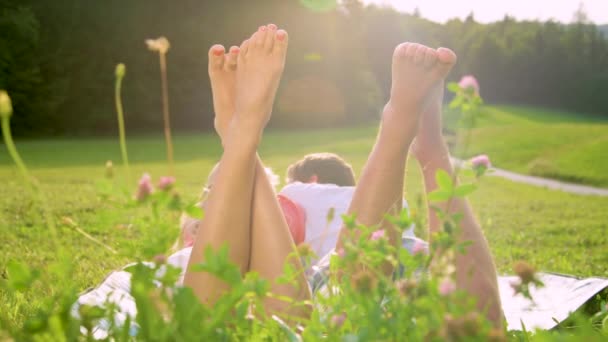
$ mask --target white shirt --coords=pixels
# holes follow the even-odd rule
[[[319,258],[325,256],[337,243],[339,232],[342,226],[342,215],[346,214],[352,200],[355,188],[351,186],[340,186],[331,184],[307,183],[295,182],[287,185],[279,192],[301,206],[306,211],[306,235],[305,242],[309,244]],[[413,227],[410,227],[404,234],[404,236],[414,237]],[[328,214],[333,207],[333,218]],[[407,204],[404,199],[404,208],[407,208]]]

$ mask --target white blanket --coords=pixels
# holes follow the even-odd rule
[[[498,276],[499,291],[509,330],[522,330],[522,321],[527,330],[540,329],[547,330],[553,328],[602,290],[608,288],[608,279],[598,278],[589,278],[581,279],[570,276],[545,273],[540,273],[539,277],[546,286],[538,289],[532,288],[531,293],[536,303],[532,303],[521,295],[516,296],[510,284],[518,279],[514,276]],[[130,273],[121,270],[113,272],[96,288],[80,296],[73,309],[73,314],[77,316],[79,306],[84,304],[96,306],[102,306],[108,301],[117,305],[120,310],[115,317],[115,324],[121,326],[125,321],[127,316],[136,317],[136,308],[134,300],[130,294]],[[168,257],[168,264],[183,269],[177,285],[181,286],[192,248],[186,248]],[[111,322],[103,321],[97,325],[94,335],[97,338],[104,338]],[[134,324],[131,329],[134,336],[137,332]]]

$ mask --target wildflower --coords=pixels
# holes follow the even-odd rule
[[[0,90],[0,117],[3,118],[9,118],[12,114],[12,105],[11,100],[6,91],[2,90]]]
[[[153,191],[153,188],[150,175],[148,173],[144,173],[139,181],[137,191],[135,196],[136,200],[140,201],[140,202],[145,200]]]
[[[479,95],[480,88],[479,84],[477,80],[474,76],[470,75],[466,75],[461,78],[461,79],[458,84],[460,88],[465,90],[470,89],[472,89],[476,95]]]
[[[66,226],[74,227],[77,226],[77,225],[72,218],[65,216],[61,218],[61,223]]]
[[[353,275],[351,279],[351,283],[354,289],[361,292],[371,292],[376,287],[377,283],[377,278],[370,272],[366,270],[361,270]]]
[[[523,261],[519,261],[514,264],[513,269],[516,275],[521,279],[521,283],[524,284],[528,284],[535,281],[536,277],[535,273],[536,273],[535,269],[530,265],[527,263]]]
[[[343,258],[345,256],[345,252],[344,248],[339,248],[336,250],[336,254],[340,257]]]
[[[160,37],[156,39],[148,39],[145,41],[147,45],[149,50],[154,51],[156,51],[162,54],[166,54],[170,47],[170,44],[168,40],[163,36]]]
[[[159,190],[167,191],[170,190],[173,186],[175,182],[175,178],[171,176],[161,176],[158,185]]]
[[[332,316],[331,321],[331,325],[334,327],[338,328],[342,326],[347,317],[346,313],[342,312],[341,314],[337,314]]]
[[[444,296],[446,296],[452,293],[456,290],[456,286],[452,280],[448,278],[445,278],[440,284],[439,289],[439,293]]]
[[[153,259],[154,263],[158,265],[162,265],[166,263],[167,262],[167,258],[166,255],[162,254],[158,254],[160,255],[156,255]]]
[[[383,228],[372,233],[371,238],[372,241],[375,241],[385,237],[385,232]]]
[[[473,157],[470,161],[473,168],[474,169],[478,169],[483,167],[483,168],[487,169],[491,167],[491,163],[488,156],[484,154]]]
[[[413,292],[418,286],[418,282],[414,279],[402,279],[396,282],[396,286],[399,291],[402,295],[407,296],[413,293]]]
[[[422,253],[427,254],[428,254],[428,249],[427,245],[423,242],[419,240],[416,240],[412,249],[412,254],[415,255]]]
[[[298,255],[302,258],[311,258],[315,256],[315,253],[310,244],[306,243],[302,243],[296,246]]]
[[[475,312],[470,312],[463,316],[459,317],[453,317],[452,315],[448,314],[444,317],[445,323],[442,334],[444,339],[450,341],[463,341],[468,340],[472,337],[476,336],[480,328],[479,321],[479,317]]]
[[[105,174],[106,178],[113,178],[114,174],[113,164],[111,160],[108,160],[105,165]]]
[[[126,68],[124,64],[122,63],[118,63],[115,69],[115,76],[120,79],[123,78],[126,72]]]

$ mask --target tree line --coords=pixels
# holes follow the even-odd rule
[[[390,57],[395,46],[404,41],[414,41],[433,46],[444,46],[454,49],[460,60],[450,77],[454,80],[465,74],[475,74],[481,85],[481,95],[490,103],[529,104],[608,116],[608,38],[594,25],[583,21],[568,25],[555,22],[519,21],[507,16],[501,21],[489,24],[477,23],[473,15],[463,20],[455,19],[441,25],[425,19],[418,13],[401,13],[389,8],[364,6],[357,0],[348,0],[334,6],[331,0],[239,0],[223,1],[115,0],[93,1],[65,0],[0,0],[0,88],[8,90],[14,104],[13,130],[19,136],[115,134],[116,130],[113,96],[114,68],[117,63],[125,63],[128,71],[122,88],[128,132],[156,132],[162,123],[158,55],[146,50],[145,39],[166,36],[172,44],[167,56],[173,129],[181,131],[211,129],[213,113],[207,69],[207,52],[211,44],[238,45],[261,24],[272,22],[288,30],[290,37],[289,56],[271,124],[280,127],[323,127],[365,122],[376,118],[390,91]]]

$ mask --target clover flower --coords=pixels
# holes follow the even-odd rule
[[[440,284],[439,289],[439,293],[444,296],[446,296],[452,293],[456,290],[456,286],[454,282],[450,279],[448,278],[444,278]]]
[[[426,244],[421,241],[417,240],[416,241],[412,249],[412,254],[416,255],[421,253],[428,254],[428,248]]]
[[[536,279],[536,271],[534,267],[523,261],[519,261],[514,264],[513,269],[515,273],[520,279],[522,284],[528,284],[532,282]]]
[[[157,265],[162,265],[167,263],[167,259],[166,255],[162,254],[157,254],[153,259],[154,263]]]
[[[463,316],[457,317],[447,314],[444,319],[445,323],[442,334],[444,339],[450,341],[466,341],[478,334],[480,328],[479,315],[473,312],[470,312]]]
[[[396,282],[396,286],[399,291],[402,295],[407,296],[413,293],[413,292],[418,286],[418,282],[414,279],[402,279]]]
[[[470,159],[471,164],[474,169],[477,169],[482,167],[486,169],[490,168],[491,164],[490,160],[488,156],[484,154],[473,157],[473,158]]]
[[[140,179],[138,185],[137,191],[135,196],[136,200],[141,202],[145,200],[153,191],[153,187],[150,175],[148,173],[144,173]]]
[[[371,234],[371,239],[372,241],[376,241],[385,237],[385,230],[383,229],[379,229]]]
[[[341,314],[337,314],[332,316],[331,320],[331,324],[332,326],[337,328],[341,327],[344,323],[347,317],[346,313],[342,312]]]
[[[365,293],[369,293],[373,291],[376,287],[378,281],[374,274],[369,271],[365,270],[361,270],[354,274],[351,279],[351,284],[354,289],[361,292]]]
[[[173,186],[175,182],[175,178],[171,176],[161,176],[158,185],[159,190],[167,191],[170,190]]]
[[[478,82],[476,78],[474,76],[470,75],[466,75],[461,78],[461,79],[458,84],[460,88],[464,90],[473,89],[474,93],[478,95],[480,91],[480,87]]]

